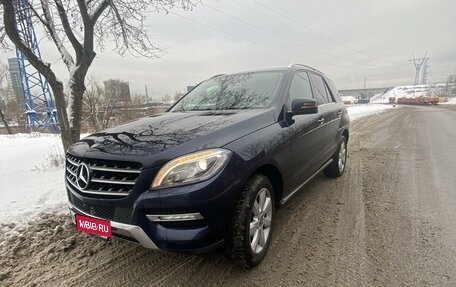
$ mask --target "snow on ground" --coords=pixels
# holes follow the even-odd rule
[[[0,135],[0,232],[3,225],[14,223],[19,225],[28,219],[43,211],[58,212],[65,212],[67,198],[64,183],[64,168],[63,151],[59,135],[36,134]],[[371,104],[355,105],[346,107],[352,121],[362,117],[381,112],[392,107],[391,105]]]
[[[65,211],[65,206],[66,196],[64,184],[63,155],[63,149],[59,135],[45,134],[38,134],[31,134],[0,135],[0,231],[2,226],[13,222],[20,223],[42,211]]]
[[[452,98],[447,101],[448,102],[440,103],[443,104],[449,104],[456,105],[456,97],[454,98]]]
[[[430,95],[431,90],[429,86],[425,85],[419,85],[415,86],[400,86],[393,88],[389,90],[384,93],[375,95],[370,99],[370,103],[382,104],[389,103],[389,98],[393,96],[396,100],[403,97],[410,98],[414,98],[422,96],[426,96]]]
[[[347,110],[351,120],[355,120],[360,118],[385,111],[385,110],[393,108],[393,105],[377,104],[361,104],[357,105],[351,105],[347,106]]]

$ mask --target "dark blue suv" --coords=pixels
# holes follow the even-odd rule
[[[286,68],[261,70],[227,75],[219,75],[202,82],[171,107],[168,112],[147,117],[86,137],[69,148],[66,159],[66,184],[71,212],[76,222],[78,217],[86,220],[79,224],[83,229],[105,224],[102,237],[114,236],[139,243],[148,248],[180,252],[205,252],[223,245],[229,256],[246,266],[254,266],[264,258],[269,245],[274,224],[274,210],[284,204],[321,170],[329,177],[340,177],[345,170],[349,132],[349,118],[334,83],[320,72],[307,66],[294,64]]]

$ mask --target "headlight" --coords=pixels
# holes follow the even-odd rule
[[[231,151],[223,149],[210,149],[185,155],[177,158],[170,161],[161,168],[155,177],[152,183],[151,188],[176,186],[191,183],[202,181],[210,178],[222,169],[230,158]]]

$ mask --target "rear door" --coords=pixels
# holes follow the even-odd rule
[[[322,130],[322,137],[318,139],[320,148],[318,158],[319,166],[323,165],[326,161],[330,159],[334,152],[337,145],[336,141],[340,122],[340,116],[341,108],[336,102],[334,97],[330,91],[323,77],[315,73],[310,73],[313,93],[319,106],[319,113],[318,122],[319,126]]]

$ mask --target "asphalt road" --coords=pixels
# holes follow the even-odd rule
[[[17,235],[7,237],[0,235],[0,286],[59,286],[279,286],[456,286],[456,106],[436,107],[401,107],[357,121],[352,126],[349,144],[349,159],[345,175],[336,180],[318,176],[285,207],[277,211],[273,240],[267,257],[261,265],[251,270],[242,270],[234,265],[219,252],[197,256],[159,253],[144,249],[131,243],[120,241],[107,242],[77,234],[66,216],[44,215]]]

